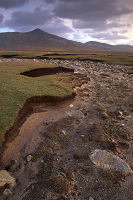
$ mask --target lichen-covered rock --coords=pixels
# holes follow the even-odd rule
[[[118,157],[110,153],[105,150],[99,150],[97,149],[95,150],[91,153],[90,158],[93,163],[97,167],[99,167],[103,169],[104,170],[118,171],[122,173],[124,175],[132,174],[133,172],[131,168],[125,161]]]
[[[5,186],[3,185],[8,184],[12,187],[14,187],[16,185],[16,181],[15,178],[14,178],[10,175],[8,171],[4,170],[1,170],[0,173],[0,187]]]

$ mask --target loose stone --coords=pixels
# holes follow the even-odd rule
[[[116,156],[111,153],[110,153],[105,150],[101,150],[97,149],[95,150],[91,153],[90,158],[93,163],[96,167],[99,167],[103,169],[104,170],[109,170],[113,172],[114,171],[118,171],[122,173],[124,175],[132,174],[133,172],[131,168],[125,161],[120,158]]]
[[[8,171],[4,170],[1,170],[0,173],[0,187],[4,186],[4,185],[8,184],[12,187],[14,187],[16,185],[16,181],[15,178],[14,178],[10,175]]]

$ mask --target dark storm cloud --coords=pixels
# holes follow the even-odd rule
[[[29,0],[0,0],[0,8],[5,8],[6,9],[10,8],[17,7],[21,6],[29,2]]]
[[[118,39],[128,39],[124,36],[125,32],[128,35],[125,30],[131,31],[131,23],[132,15],[129,15],[133,12],[132,6],[127,6],[130,0],[126,0],[126,4],[123,0],[36,0],[0,0],[1,15],[0,14],[1,29],[8,28],[9,30],[20,31],[24,32],[39,28],[50,33],[55,34],[60,36],[72,38],[72,37],[76,38],[81,36],[81,40],[85,40],[87,35],[96,39],[96,38],[102,40],[111,39],[112,41]],[[112,31],[119,31],[119,33],[115,33]],[[4,9],[8,9],[9,13]],[[16,11],[17,6],[19,8]],[[128,16],[130,16],[129,21]],[[124,31],[120,33],[123,29]],[[109,34],[105,33],[108,32]],[[76,35],[73,34],[76,33]]]
[[[54,11],[57,17],[58,16],[64,18],[74,19],[94,21],[98,19],[104,20],[109,19],[113,17],[121,16],[121,15],[130,13],[132,10],[126,8],[117,4],[117,0],[81,0],[58,0],[58,2],[55,7],[54,10]]]
[[[53,16],[52,15],[48,10],[44,10],[40,8],[35,8],[33,12],[27,11],[25,11],[13,12],[11,18],[12,19],[6,20],[5,25],[11,28],[15,28],[29,26],[38,26],[43,24],[52,19]]]
[[[67,26],[63,24],[62,20],[61,20],[57,18],[52,18],[54,19],[50,22],[52,23],[46,23],[44,26],[44,29],[42,25],[42,27],[40,27],[45,30],[43,31],[46,31],[53,34],[64,37],[68,37],[67,36],[68,33],[72,33],[72,29]]]
[[[43,0],[45,3],[50,4],[56,3],[56,0]]]
[[[3,21],[4,17],[1,13],[0,16],[0,23]]]
[[[119,22],[115,22],[107,23],[107,21],[105,20],[98,19],[94,22],[95,21],[82,21],[74,20],[73,22],[73,26],[78,29],[92,29],[96,31],[102,31],[106,29],[109,29],[113,27],[114,28],[119,28],[132,26],[129,24],[123,24]]]
[[[89,28],[92,29],[101,29],[101,27],[105,29],[107,29],[110,27],[107,25],[107,21],[122,16],[122,15],[131,13],[133,10],[132,8],[132,10],[122,6],[123,5],[119,5],[117,0],[81,0],[54,0],[56,1],[50,0],[50,3],[56,2],[56,3],[53,7],[53,13],[57,16],[64,19],[69,19],[73,20],[73,26],[74,28],[85,29]],[[48,2],[48,0],[44,0],[44,2]],[[119,22],[117,25],[118,25],[119,28]]]
[[[64,25],[62,20],[54,16],[50,11],[42,9],[39,7],[40,8],[35,8],[33,12],[27,11],[21,11],[13,12],[10,19],[5,21],[5,26],[7,26],[17,31],[22,31],[22,32],[26,31],[30,31],[38,27],[39,28],[50,33],[61,35],[72,31],[70,28]]]

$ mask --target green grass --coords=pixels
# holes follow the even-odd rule
[[[39,95],[48,95],[61,96],[65,95],[70,94],[72,90],[72,86],[70,83],[71,77],[66,74],[61,74],[49,76],[34,78],[22,76],[19,74],[25,71],[36,68],[45,67],[55,67],[51,65],[38,62],[28,62],[0,62],[0,72],[1,76],[0,81],[0,122],[0,143],[1,145],[4,139],[4,134],[9,128],[13,123],[16,117],[18,112],[21,108],[26,99],[32,96]],[[58,59],[79,60],[83,61],[85,60],[98,62],[112,64],[117,65],[115,64],[122,65],[128,65],[133,66],[133,54],[131,53],[106,53],[69,53],[65,52],[61,53],[57,52],[50,53],[46,52],[39,52],[17,51],[0,51],[0,57],[26,58],[44,59],[47,58]],[[133,74],[132,69],[127,74]]]
[[[52,65],[39,62],[34,62],[28,61],[30,62],[0,62],[0,76],[1,74],[0,81],[0,145],[1,145],[4,139],[4,134],[9,128],[13,123],[16,117],[18,112],[22,107],[27,98],[38,95],[45,95],[62,96],[70,94],[72,91],[72,84],[70,84],[70,82],[72,78],[73,77],[69,75],[64,73],[56,75],[49,76],[45,76],[34,78],[23,76],[19,74],[23,72],[31,69],[43,67],[56,67]]]
[[[41,58],[42,57],[43,59],[43,55],[46,53],[42,52],[35,52],[21,51],[0,51],[0,57],[5,57],[5,58],[9,56],[9,57],[18,58],[27,58],[31,59],[34,58],[32,59],[37,58]]]
[[[63,55],[64,54],[60,55],[54,55],[50,54],[46,56],[46,57],[54,59],[57,58],[55,59],[60,59],[77,60],[84,61],[88,60],[88,61],[104,63],[116,65],[133,65],[133,55],[123,54],[111,54],[111,57],[110,54],[104,53],[95,53],[97,54],[90,53],[86,54],[88,53],[84,54],[73,54],[67,55],[69,54]]]
[[[129,70],[127,73],[130,75],[131,74],[133,74],[133,70]]]
[[[101,76],[109,77],[109,74],[105,73],[100,73]]]
[[[7,51],[1,51],[0,53],[0,57],[5,56],[9,56],[19,58],[28,58],[43,59],[47,58],[56,59],[61,59],[76,60],[80,60],[84,61],[85,60],[94,61],[98,62],[111,64],[116,65],[114,64],[123,65],[133,65],[133,53],[119,53],[121,52],[101,53],[98,52],[94,53],[78,53],[56,52],[51,53],[45,52],[37,52],[15,51],[11,51],[5,52]]]

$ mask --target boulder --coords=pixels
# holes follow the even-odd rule
[[[79,110],[66,110],[65,113],[69,116],[78,120],[81,122],[82,122],[85,116],[84,116],[83,112],[82,112]]]
[[[1,170],[0,173],[0,187],[5,186],[3,185],[8,184],[12,187],[14,187],[16,185],[16,181],[15,178],[14,178],[10,175],[8,171],[4,170]]]
[[[124,175],[132,174],[133,172],[130,166],[123,160],[117,156],[114,155],[114,154],[107,152],[109,151],[103,150],[95,149],[97,150],[92,151],[91,156],[90,154],[90,159],[96,167],[98,167],[104,170],[109,170],[113,172],[114,171],[118,171]]]

